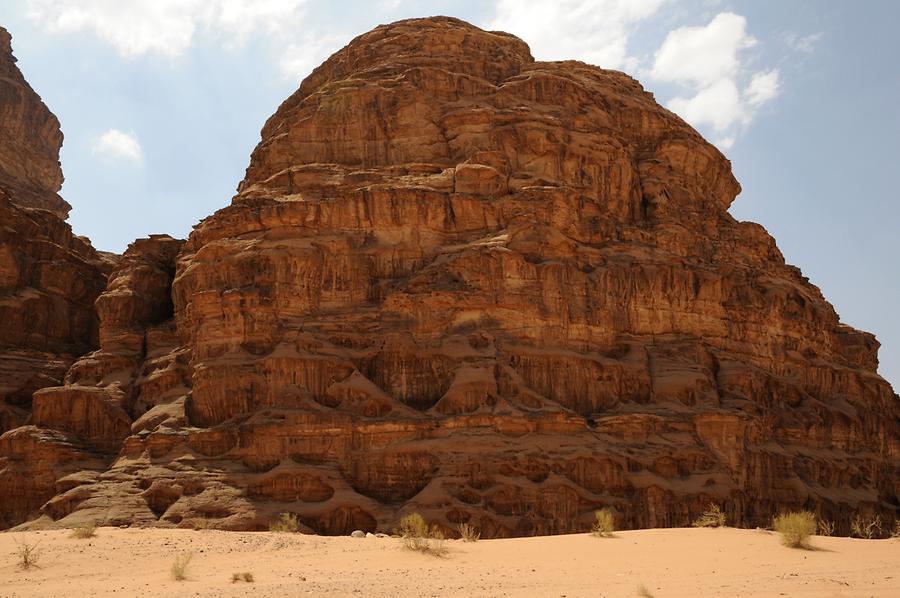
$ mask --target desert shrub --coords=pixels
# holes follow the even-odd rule
[[[38,543],[31,544],[27,543],[18,544],[16,552],[18,559],[18,565],[21,569],[26,570],[36,567],[41,553]]]
[[[214,521],[215,520],[203,517],[191,519],[191,525],[194,530],[206,530],[215,529],[214,525]]]
[[[232,583],[243,582],[251,583],[255,581],[253,574],[250,572],[244,572],[242,573],[233,573],[231,579]]]
[[[857,514],[851,522],[851,535],[858,538],[869,539],[878,538],[883,534],[881,516],[877,515],[866,517]]]
[[[816,520],[814,514],[805,510],[800,512],[793,512],[777,516],[774,521],[774,528],[782,537],[782,543],[786,546],[794,548],[802,547],[806,546],[807,539],[816,533]]]
[[[467,542],[474,542],[480,539],[480,532],[477,531],[475,527],[467,523],[463,523],[458,526],[458,530],[460,534],[461,539]]]
[[[614,521],[612,511],[608,508],[607,508],[594,511],[595,519],[590,532],[595,536],[600,537],[610,537],[614,529]]]
[[[695,527],[724,527],[726,524],[726,518],[724,513],[717,504],[710,504],[706,510],[691,524]]]
[[[295,533],[299,531],[300,526],[298,518],[295,514],[285,512],[280,515],[279,520],[269,526],[269,531],[276,532]]]
[[[193,557],[193,553],[184,553],[184,554],[177,556],[171,567],[171,571],[174,579],[177,581],[182,581],[186,579],[187,569]]]
[[[71,537],[79,539],[87,539],[95,537],[96,525],[93,523],[89,523],[73,528],[71,535]]]
[[[654,595],[642,584],[637,587],[637,594],[642,598],[654,598]]]
[[[403,517],[396,532],[402,539],[404,546],[408,549],[438,556],[446,554],[443,532],[436,526],[429,527],[422,516],[418,513],[413,513]]]
[[[819,519],[817,523],[817,534],[821,536],[833,536],[835,531],[835,523],[832,521],[828,521],[823,519]]]
[[[891,535],[894,538],[900,538],[900,519],[898,519],[897,521],[896,519]]]

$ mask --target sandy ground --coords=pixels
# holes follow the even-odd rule
[[[0,533],[0,597],[42,596],[67,597],[92,596],[364,596],[400,598],[407,596],[488,596],[607,597],[630,596],[810,596],[821,597],[900,596],[900,541],[815,537],[812,550],[789,549],[780,545],[778,535],[760,530],[714,529],[666,529],[617,532],[614,538],[596,538],[586,534],[475,542],[446,541],[447,556],[439,557],[408,551],[398,539],[303,536],[288,534],[177,530],[99,528],[95,539],[72,539],[66,530]],[[39,567],[25,571],[16,566],[18,545],[39,543]],[[174,581],[170,569],[176,554],[193,553],[185,581]],[[231,583],[232,572],[252,572],[254,583]]]

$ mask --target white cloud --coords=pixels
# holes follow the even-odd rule
[[[497,0],[494,18],[484,28],[491,30],[501,30],[514,34],[528,43],[534,56],[539,60],[554,60],[577,59],[606,68],[619,69],[623,68],[634,69],[638,62],[627,54],[627,45],[630,28],[639,22],[652,16],[666,0],[558,0],[554,2],[543,0]]]
[[[265,33],[288,32],[298,25],[304,0],[128,0],[127,4],[119,0],[27,0],[28,17],[40,27],[49,32],[68,33],[87,31],[113,46],[122,56],[131,58],[147,54],[157,54],[173,57],[181,55],[191,44],[198,29],[220,37],[229,45],[240,45],[253,33],[260,31]]]
[[[745,96],[748,104],[753,107],[761,105],[775,98],[778,94],[780,89],[779,74],[778,69],[773,69],[768,71],[762,71],[754,74],[745,92]]]
[[[342,35],[309,35],[300,43],[294,43],[287,46],[284,50],[279,60],[279,68],[286,77],[298,80],[307,76],[332,53],[344,45],[348,38]]]
[[[669,32],[656,54],[652,72],[654,78],[665,81],[686,82],[707,86],[725,78],[733,78],[739,68],[738,51],[756,45],[756,39],[746,33],[746,19],[742,16],[731,13],[719,13],[706,27],[683,27]]]
[[[107,131],[93,140],[91,146],[92,154],[108,158],[119,159],[123,159],[139,163],[142,159],[142,152],[141,147],[134,133],[126,132],[113,128]]]
[[[675,97],[667,103],[668,107],[696,127],[709,126],[717,138],[713,141],[721,148],[726,149],[734,143],[742,129],[750,124],[759,108],[778,96],[780,89],[779,70],[773,69],[755,72],[741,92],[739,83],[746,80],[748,69],[743,51],[756,45],[758,41],[747,32],[747,23],[745,17],[729,12],[718,13],[706,26],[683,27],[669,32],[655,56],[650,76],[658,80],[675,83],[685,89],[691,95]]]
[[[740,95],[736,86],[732,80],[724,78],[701,90],[694,96],[690,98],[677,97],[669,102],[668,107],[693,125],[711,124],[715,131],[720,133],[725,131],[735,123],[743,120],[744,112]]]

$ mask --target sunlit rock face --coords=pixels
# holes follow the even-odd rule
[[[900,402],[877,372],[877,340],[844,325],[816,287],[785,261],[762,226],[735,221],[726,211],[740,189],[727,159],[626,75],[577,62],[535,62],[522,40],[444,17],[397,22],[361,35],[318,67],[268,120],[233,203],[199,223],[185,243],[163,236],[137,241],[122,257],[97,302],[100,348],[70,367],[64,385],[35,393],[34,421],[0,438],[0,496],[3,473],[47,445],[34,440],[44,434],[72,456],[43,458],[44,481],[6,524],[70,525],[79,521],[263,529],[282,512],[295,513],[307,530],[328,534],[392,529],[401,515],[416,510],[452,535],[458,523],[471,523],[485,538],[585,531],[598,507],[611,507],[620,527],[685,526],[711,503],[721,504],[733,526],[767,525],[780,509],[810,508],[845,532],[856,512],[897,518]]]

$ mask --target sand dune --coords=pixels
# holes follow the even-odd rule
[[[618,532],[613,538],[601,539],[585,534],[472,542],[447,541],[448,554],[441,558],[405,550],[398,539],[327,537],[287,534],[178,530],[101,528],[94,539],[77,540],[64,530],[2,533],[0,539],[0,596],[257,596],[504,596],[606,597],[652,595],[658,598],[676,596],[900,596],[900,540],[864,540],[824,537],[813,538],[813,551],[783,548],[776,534],[759,530],[717,529],[664,529]],[[16,566],[17,544],[40,543],[39,567],[24,571]],[[176,555],[190,552],[194,554],[185,581],[176,582],[169,571]],[[231,583],[232,573],[250,571],[256,581]]]

